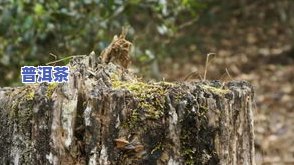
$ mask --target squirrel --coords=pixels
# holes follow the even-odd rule
[[[131,61],[130,60],[129,53],[132,43],[126,40],[125,38],[127,33],[127,29],[125,28],[123,28],[122,33],[121,33],[118,38],[116,34],[108,47],[101,52],[100,56],[102,60],[102,62],[107,64],[110,62],[112,62],[121,66],[125,69],[127,69]]]

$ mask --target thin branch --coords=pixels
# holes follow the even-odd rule
[[[198,19],[198,17],[195,17],[195,18],[184,23],[178,26],[178,30],[182,29],[191,25],[197,21]]]
[[[74,57],[83,57],[87,55],[72,55],[74,56],[70,56],[57,60],[47,63],[46,64],[46,65],[57,64],[55,63],[59,62],[70,59]]]
[[[232,78],[227,68],[225,69],[227,74],[232,81]]]
[[[208,53],[206,59],[205,69],[203,79],[205,82],[206,78],[207,72],[209,60],[209,56],[211,55],[215,55],[217,53]]]

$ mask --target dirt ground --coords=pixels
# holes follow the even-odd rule
[[[240,7],[240,3],[232,4],[230,11],[220,5],[212,6],[200,16],[200,19],[195,27],[191,28],[191,35],[198,38],[197,48],[193,45],[188,45],[186,49],[191,49],[191,54],[190,59],[183,59],[179,56],[173,60],[167,61],[165,66],[170,66],[161,68],[165,78],[169,80],[175,80],[191,72],[195,71],[202,75],[205,62],[205,55],[210,52],[216,53],[209,64],[208,71],[208,79],[220,79],[224,81],[229,81],[230,79],[247,80],[253,84],[256,92],[255,127],[256,162],[261,165],[274,164],[272,165],[294,164],[294,56],[294,3],[289,1],[278,1],[274,2],[259,1],[248,4],[243,8]],[[195,54],[195,49],[201,50]],[[194,76],[195,80],[201,76]],[[225,72],[227,67],[228,73]],[[200,53],[202,57],[199,58]]]

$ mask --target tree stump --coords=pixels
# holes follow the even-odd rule
[[[92,54],[88,56],[73,58],[69,64],[70,70],[69,82],[61,84],[52,83],[48,84],[44,83],[15,88],[0,88],[0,144],[2,148],[0,152],[0,164],[83,164],[96,165],[121,164],[168,164],[172,165],[183,164],[224,164],[229,165],[254,164],[254,142],[252,105],[254,93],[252,87],[248,82],[240,81],[235,81],[224,83],[217,81],[198,81],[170,83],[166,82],[143,82],[134,76],[125,69],[112,63],[103,64],[97,56]]]

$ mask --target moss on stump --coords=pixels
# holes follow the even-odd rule
[[[120,67],[111,63],[107,64],[102,64],[97,56],[74,57],[69,64],[70,72],[69,83],[59,84],[47,84],[33,85],[16,88],[1,88],[0,93],[0,144],[2,148],[0,152],[0,164],[99,164],[103,165],[110,164],[254,164],[254,159],[252,103],[254,94],[252,87],[248,82],[236,81],[224,83],[217,81],[198,81],[170,83],[166,82],[144,82]]]

